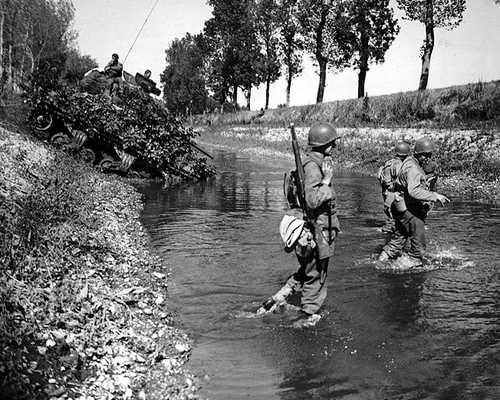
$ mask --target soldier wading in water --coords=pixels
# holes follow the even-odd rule
[[[395,157],[386,161],[378,171],[377,178],[379,180],[382,190],[382,195],[384,203],[384,212],[388,218],[385,224],[382,228],[382,232],[388,232],[392,233],[395,229],[394,220],[392,215],[391,206],[394,200],[395,192],[394,194],[396,180],[400,172],[403,161],[407,158],[410,153],[410,147],[408,143],[401,141],[396,144],[394,149]]]
[[[432,155],[435,151],[435,145],[427,138],[421,138],[416,141],[414,149],[414,156],[409,156],[404,160],[395,184],[395,198],[391,206],[391,210],[396,222],[396,230],[389,241],[384,247],[378,258],[379,261],[384,261],[401,256],[392,264],[399,269],[411,269],[422,265],[425,246],[425,219],[432,204],[438,200],[442,205],[450,201],[446,196],[429,190],[427,177],[424,170],[431,161]],[[408,239],[411,244],[407,255],[400,256]]]
[[[278,306],[286,304],[286,298],[294,292],[301,291],[301,308],[302,315],[295,325],[300,326],[311,325],[318,321],[320,317],[317,312],[325,301],[327,294],[326,280],[329,261],[334,253],[334,241],[340,228],[335,209],[336,194],[332,184],[333,170],[331,163],[326,159],[336,146],[336,140],[340,138],[334,127],[328,124],[316,124],[309,130],[308,141],[309,148],[303,161],[304,177],[303,187],[307,211],[306,222],[301,218],[286,215],[280,223],[280,233],[285,245],[285,251],[295,251],[300,267],[287,281],[284,287],[266,302],[257,313],[273,310]]]

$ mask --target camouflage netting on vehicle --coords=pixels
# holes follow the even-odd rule
[[[137,88],[123,86],[118,104],[111,101],[110,97],[103,94],[91,95],[72,88],[62,87],[51,89],[38,88],[31,93],[31,118],[33,122],[40,115],[49,115],[74,129],[85,132],[88,136],[101,143],[114,146],[117,150],[126,152],[152,168],[170,174],[184,171],[197,178],[203,178],[213,175],[215,171],[192,145],[196,134],[191,128],[184,127],[181,120],[169,113],[162,103],[152,98]]]

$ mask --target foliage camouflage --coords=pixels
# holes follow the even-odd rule
[[[202,178],[213,175],[214,171],[191,145],[196,135],[192,129],[183,126],[182,121],[168,112],[164,106],[139,90],[125,85],[122,89],[119,106],[113,104],[107,95],[90,95],[68,87],[60,86],[56,89],[37,87],[30,96],[31,107],[31,119],[33,120],[40,114],[51,114],[59,120],[69,124],[75,129],[83,131],[90,137],[101,143],[112,146],[133,156],[155,169],[170,174],[174,172],[171,167],[184,169],[197,178]]]

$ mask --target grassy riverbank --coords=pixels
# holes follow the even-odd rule
[[[405,92],[379,96],[345,100],[302,106],[298,106],[268,110],[262,116],[256,111],[245,111],[234,113],[216,114],[193,116],[193,125],[206,124],[208,120],[213,125],[241,125],[253,123],[272,127],[285,126],[292,122],[298,125],[310,125],[317,121],[331,122],[338,126],[361,127],[425,127],[439,129],[487,128],[500,127],[500,81],[484,82],[423,91]]]
[[[196,398],[197,385],[195,378],[183,367],[190,354],[191,341],[177,326],[168,305],[167,292],[168,274],[165,267],[149,250],[148,237],[139,221],[142,205],[140,194],[123,179],[104,175],[64,154],[12,130],[0,129],[0,373],[0,398],[13,399],[55,398],[78,399],[181,399]]]
[[[411,128],[338,128],[342,136],[335,159],[338,168],[342,170],[352,170],[374,175],[381,163],[392,156],[391,151],[396,141],[403,140],[413,143],[416,138],[427,135],[435,139],[439,144],[439,151],[436,157],[440,167],[438,190],[466,199],[494,202],[500,201],[500,133],[495,130],[462,130]],[[288,158],[293,161],[289,130],[285,128],[273,128],[264,126],[246,125],[244,126],[215,126],[199,128],[202,132],[200,138],[207,145],[225,146],[238,151],[246,152],[258,157],[275,158]],[[308,126],[297,127],[297,134],[300,142],[305,148]]]

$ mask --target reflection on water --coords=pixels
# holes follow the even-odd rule
[[[229,153],[219,152],[217,159],[220,174],[212,180],[165,191],[153,186],[145,190],[147,201],[144,217],[155,247],[172,271],[170,295],[185,325],[196,339],[190,366],[200,376],[209,375],[201,395],[214,399],[451,399],[500,399],[500,310],[499,269],[500,211],[497,207],[456,201],[446,208],[436,208],[429,217],[428,250],[444,268],[423,274],[394,276],[379,274],[374,270],[371,257],[384,243],[384,236],[375,229],[383,223],[379,189],[374,178],[352,175],[338,176],[336,180],[342,229],[329,279],[329,293],[320,323],[313,329],[291,329],[286,315],[268,315],[262,318],[244,318],[277,289],[296,268],[295,256],[282,252],[278,230],[279,222],[286,209],[282,193],[282,175],[291,165],[259,165]]]

